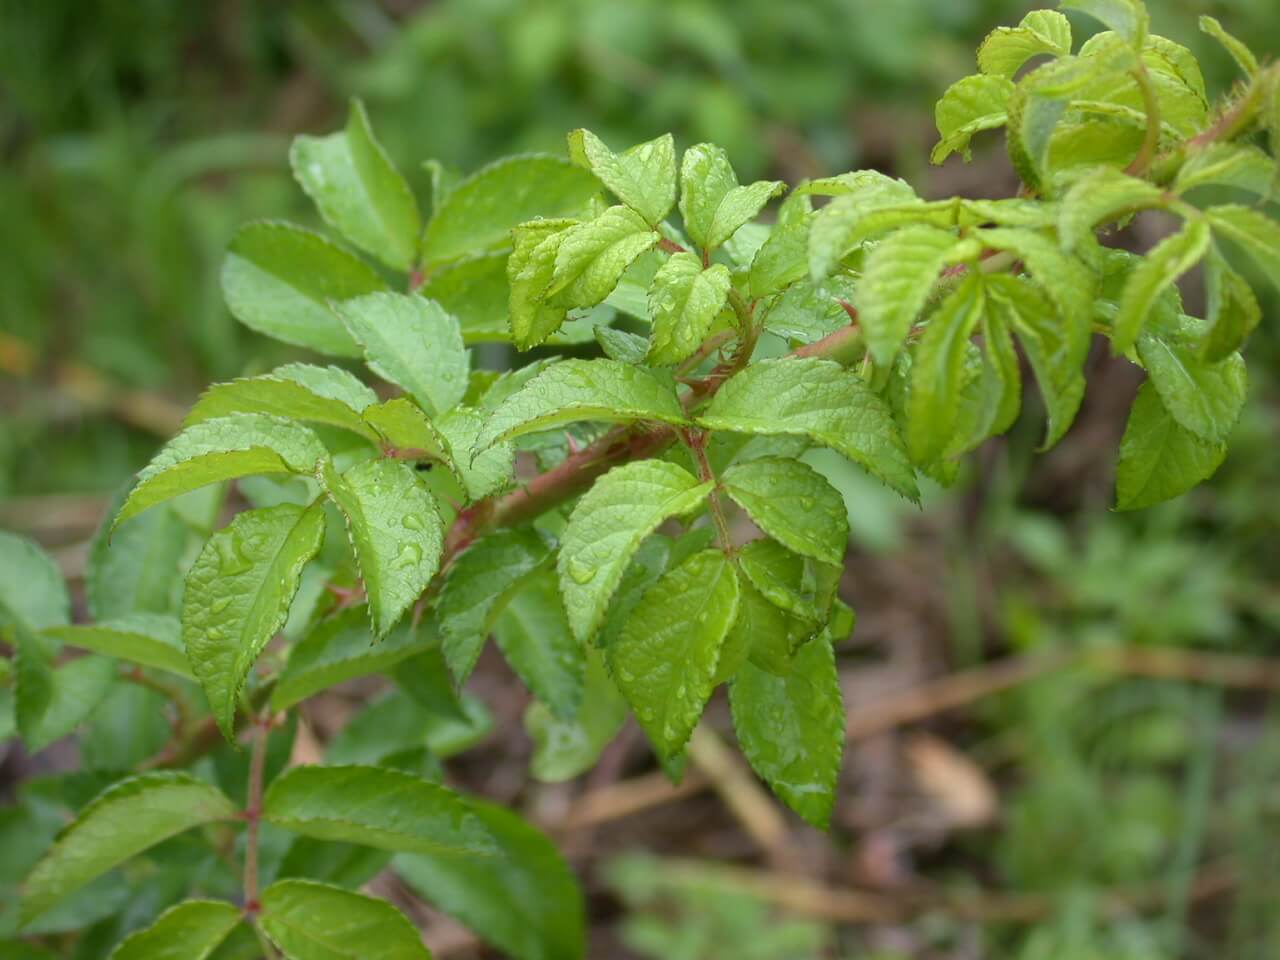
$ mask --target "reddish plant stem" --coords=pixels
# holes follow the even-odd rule
[[[244,816],[247,824],[243,887],[245,913],[252,918],[261,910],[258,895],[258,842],[261,817],[265,756],[271,721],[269,713],[265,713],[254,721],[246,802]]]
[[[735,548],[725,515],[724,509],[720,494],[719,482],[713,471],[706,453],[707,433],[700,430],[687,430],[682,435],[682,439],[690,451],[697,466],[699,480],[713,484],[708,500],[709,512],[715,525],[718,545],[726,554],[731,554]]]

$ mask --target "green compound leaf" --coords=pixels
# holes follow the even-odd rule
[[[843,498],[820,473],[798,460],[765,457],[731,466],[721,477],[725,491],[765,533],[800,554],[830,563],[842,564],[848,538],[848,516]]]
[[[656,365],[675,364],[691,356],[706,338],[726,301],[732,282],[728,268],[720,263],[704,268],[698,257],[690,253],[673,254],[655,273],[648,292],[648,305],[652,324],[651,341],[645,362]]]
[[[290,149],[290,162],[296,179],[315,203],[325,221],[351,242],[396,270],[407,271],[413,267],[417,254],[421,223],[416,202],[408,186],[373,135],[363,103],[352,100],[346,130],[323,137],[297,136]]]
[[[658,242],[659,236],[639,214],[626,206],[613,206],[593,219],[567,228],[552,241],[556,249],[550,283],[541,294],[541,298],[550,300],[556,307],[583,308],[596,306],[613,292],[627,267],[639,256]],[[531,253],[530,268],[539,278],[543,271],[535,252]]]
[[[262,893],[259,923],[270,940],[291,960],[430,960],[430,956],[416,927],[390,903],[338,887],[303,879],[286,879],[275,882]]]
[[[827,829],[833,805],[845,736],[845,717],[830,639],[823,636],[804,644],[794,656],[785,675],[779,676],[746,662],[739,670],[728,691],[734,726],[742,751],[756,772],[791,809],[816,828]]]
[[[273,710],[281,711],[327,688],[354,678],[387,671],[395,665],[435,647],[439,640],[425,623],[415,630],[407,617],[377,644],[373,642],[367,613],[358,606],[342,611],[319,625],[290,650],[288,661],[277,679],[270,701]]]
[[[814,358],[764,360],[753,364],[726,382],[697,419],[704,427],[746,433],[803,435],[848,457],[910,500],[919,500],[914,474],[898,430],[886,405],[856,374],[831,361]]]
[[[984,288],[980,277],[970,273],[947,297],[931,317],[912,356],[910,390],[907,406],[907,444],[913,460],[920,465],[929,464],[947,455],[956,438],[962,414],[962,396],[967,380],[967,368],[971,336],[977,327],[985,306]]]
[[[234,414],[264,414],[282,418],[322,423],[352,431],[373,442],[378,442],[378,434],[361,418],[361,412],[378,400],[373,390],[347,371],[334,366],[322,367],[305,364],[287,364],[263,376],[241,379],[214,385],[204,392],[187,416],[186,426]]]
[[[526,350],[543,342],[562,327],[567,315],[567,307],[545,303],[544,296],[552,282],[559,248],[574,221],[562,219],[528,221],[512,230],[513,247],[505,268],[509,288],[508,315],[512,339],[518,349]]]
[[[1026,15],[1017,27],[998,27],[985,38],[977,53],[978,68],[984,73],[1011,79],[1030,58],[1042,54],[1049,54],[1055,57],[1067,56],[1071,53],[1072,35],[1070,23],[1065,16],[1056,11],[1038,10]]]
[[[1204,440],[1179,425],[1164,407],[1154,386],[1148,381],[1139,389],[1121,443],[1116,482],[1117,509],[1128,510],[1147,507],[1183,494],[1212,475],[1225,457],[1226,445]]]
[[[970,158],[969,142],[976,133],[1005,126],[1009,118],[1009,103],[1014,91],[1014,84],[1008,78],[999,75],[979,74],[966,77],[950,86],[935,106],[935,122],[941,138],[931,153],[931,161],[938,165],[954,152],[960,151],[967,162]]]
[[[531,154],[506,158],[483,167],[451,190],[435,211],[425,230],[422,246],[422,259],[426,265],[436,265],[468,255],[506,246],[510,243],[512,228],[538,217],[550,218],[574,216],[582,212],[600,189],[600,182],[587,171],[561,158],[544,154]]]
[[[492,836],[464,799],[448,789],[403,772],[386,767],[356,766],[300,766],[289,769],[272,782],[264,797],[262,815],[266,822],[315,839],[353,843],[391,851],[449,855],[453,857],[493,855],[499,851]]]
[[[205,960],[223,942],[242,919],[242,911],[228,901],[188,900],[166,910],[150,925],[129,935],[111,953],[108,960]]]
[[[151,772],[127,778],[107,788],[85,807],[30,872],[24,884],[19,913],[23,925],[103,873],[135,855],[183,831],[202,824],[235,818],[236,806],[216,788],[183,772]]]
[[[1207,296],[1207,313],[1208,329],[1202,348],[1202,358],[1209,362],[1224,360],[1240,348],[1261,320],[1261,307],[1249,283],[1228,265],[1215,246],[1210,248],[1205,260],[1205,277]]]
[[[44,632],[64,643],[111,657],[115,657],[189,678],[193,677],[181,639],[181,625],[175,617],[157,614],[135,613],[89,625],[53,627]]]
[[[510,590],[548,559],[550,549],[546,541],[532,527],[497,531],[477,541],[459,554],[448,569],[436,606],[446,662],[459,684],[465,682],[474,667],[492,625],[492,614]]]
[[[645,539],[667,518],[686,515],[701,504],[711,489],[711,482],[702,483],[688,471],[675,464],[658,460],[644,460],[618,466],[603,475],[577,503],[564,530],[557,559],[560,586],[573,633],[581,642],[588,642],[598,631],[630,561]]]
[[[554,571],[549,566],[537,571],[520,584],[493,619],[493,631],[497,645],[512,668],[538,700],[546,704],[559,719],[566,720],[574,716],[582,699],[585,667],[583,648],[574,637],[558,590]]]
[[[1174,282],[1203,258],[1212,242],[1209,225],[1202,219],[1198,218],[1185,223],[1181,230],[1163,240],[1151,249],[1129,276],[1122,293],[1112,335],[1112,347],[1118,354],[1132,348],[1158,297]]]
[[[369,367],[378,375],[406,390],[429,415],[438,415],[457,405],[465,395],[470,367],[469,355],[464,346],[458,321],[436,303],[419,296],[386,292],[368,295],[334,307],[355,338],[362,344]]]
[[[1061,204],[1059,220],[1059,233],[1064,249],[1070,252],[1092,237],[1095,229],[1101,224],[1115,221],[1142,209],[1163,207],[1165,201],[1163,190],[1144,180],[1129,176],[1113,168],[1106,167],[1080,179],[1066,194]]]
[[[535,700],[524,713],[525,727],[534,744],[534,752],[530,762],[530,771],[535,778],[544,782],[561,782],[572,779],[589,770],[622,727],[628,714],[627,704],[604,667],[603,654],[593,646],[584,650],[585,670],[582,698],[575,714],[567,719],[559,719],[545,703]]]
[[[189,426],[167,443],[138,475],[137,481],[116,518],[114,526],[154,505],[187,492],[219,481],[257,474],[286,473],[311,474],[318,462],[327,456],[327,450],[312,430],[294,421],[262,414],[234,414]]]
[[[1088,14],[1125,39],[1136,49],[1142,49],[1147,37],[1149,22],[1149,15],[1142,0],[1061,0],[1059,5],[1061,9],[1075,10]]]
[[[414,459],[426,459],[445,463],[453,470],[457,469],[449,441],[442,432],[438,424],[432,422],[410,398],[401,396],[367,407],[362,414],[363,419],[382,441],[403,457],[415,453]]]
[[[608,663],[616,682],[658,753],[669,760],[679,755],[697,723],[714,688],[722,647],[738,612],[739,590],[736,573],[731,562],[719,550],[704,550],[666,573],[647,591],[641,604],[632,612],[618,639],[607,648]]]
[[[498,806],[473,800],[471,809],[498,843],[498,856],[483,858],[462,858],[443,855],[402,854],[394,858],[391,868],[428,902],[462,922],[478,936],[515,960],[583,960],[586,954],[585,913],[582,893],[572,871],[547,837],[514,814]]]
[[[403,463],[384,459],[365,460],[339,476],[327,460],[322,467],[318,478],[346,519],[348,533],[369,599],[369,612],[375,640],[382,639],[423,591],[437,570],[443,546],[443,524],[433,498],[419,480],[413,468]]]
[[[867,257],[862,279],[857,288],[856,303],[860,323],[866,332],[868,347],[877,364],[888,365],[901,347],[917,317],[927,301],[940,272],[958,241],[954,234],[929,225],[917,225],[896,231],[874,247]]]
[[[1166,411],[1180,426],[1206,441],[1221,443],[1227,440],[1244,405],[1247,391],[1245,364],[1239,354],[1233,354],[1218,362],[1205,362],[1191,348],[1145,334],[1137,342],[1138,354]]]
[[[588,169],[624,204],[639,213],[649,225],[656,226],[667,216],[675,203],[676,181],[676,163],[673,137],[668,134],[632,147],[620,154],[615,154],[596,136],[584,128],[568,134],[568,147],[570,158],[579,165]]]
[[[325,531],[324,511],[318,502],[307,509],[288,504],[242,512],[208,540],[187,575],[182,614],[182,635],[191,669],[203,687],[217,723],[228,740],[232,739],[239,694],[257,657],[286,620],[304,568],[320,549]]]
[[[1237,205],[1214,206],[1205,212],[1214,232],[1232,241],[1255,263],[1261,273],[1280,289],[1280,224],[1255,209]]]
[[[684,152],[681,162],[680,210],[688,236],[703,250],[711,250],[723,244],[744,224],[754,219],[769,200],[783,192],[785,185],[780,181],[759,181],[742,187],[723,148],[708,143],[693,145]]]
[[[1220,43],[1248,78],[1252,78],[1258,73],[1259,65],[1256,57],[1244,43],[1226,31],[1218,20],[1211,16],[1201,15],[1198,22],[1200,30]]]
[[[572,358],[547,367],[496,408],[476,439],[476,451],[483,451],[497,442],[577,421],[631,422],[649,420],[681,425],[688,422],[669,376],[608,359],[581,360]]]
[[[230,242],[221,273],[222,292],[232,314],[247,327],[281,341],[339,357],[360,357],[360,349],[329,307],[329,302],[339,302],[386,288],[384,282],[372,268],[319,235],[290,224],[273,221],[255,221],[240,228]]]

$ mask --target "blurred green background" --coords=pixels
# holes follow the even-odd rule
[[[340,127],[349,96],[363,97],[386,148],[425,199],[430,157],[461,173],[512,151],[561,150],[566,130],[586,125],[619,147],[672,130],[683,147],[707,138],[725,145],[744,179],[768,175],[792,180],[871,165],[910,178],[929,193],[1004,194],[1011,186],[998,142],[989,141],[972,166],[927,167],[934,101],[951,81],[972,71],[975,44],[995,25],[1014,22],[1033,5],[1012,0],[334,0],[202,0],[0,0],[0,521],[43,538],[74,573],[78,548],[109,496],[150,454],[205,383],[267,369],[288,355],[235,323],[222,304],[218,276],[224,245],[239,222],[264,216],[319,223],[289,176],[285,150],[292,135]],[[950,719],[944,731],[979,777],[998,786],[997,808],[979,829],[900,822],[904,815],[848,813],[824,855],[830,874],[868,881],[858,864],[870,839],[891,839],[893,861],[911,884],[1002,887],[1046,897],[1034,922],[961,919],[944,913],[870,932],[833,924],[774,929],[757,901],[701,883],[697,896],[660,909],[663,872],[650,863],[622,863],[611,880],[632,913],[626,938],[638,956],[799,960],[809,956],[1081,960],[1279,957],[1280,717],[1264,696],[1077,668],[1058,669]],[[1022,651],[1185,647],[1267,657],[1280,629],[1280,424],[1274,303],[1250,351],[1254,398],[1221,474],[1202,492],[1136,518],[1108,513],[1110,464],[1136,380],[1132,371],[1100,358],[1082,421],[1049,457],[1032,456],[1039,426],[1025,417],[1008,440],[979,453],[958,487],[916,516],[851,473],[845,486],[857,539],[848,592],[863,617],[851,663],[860,657],[935,672]],[[1275,0],[1150,0],[1156,30],[1195,49],[1214,91],[1229,88],[1234,68],[1195,28],[1196,16],[1210,12],[1265,56],[1280,53],[1280,8]],[[875,763],[854,749],[844,790],[856,807]],[[1220,857],[1233,863],[1228,889],[1201,894],[1202,867]],[[1114,891],[1158,886],[1155,908],[1127,909]]]

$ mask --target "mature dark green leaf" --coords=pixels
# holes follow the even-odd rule
[[[160,842],[193,827],[215,821],[232,819],[237,812],[233,803],[217,789],[183,772],[151,772],[127,778],[109,787],[88,804],[66,828],[27,878],[20,907],[21,923],[28,922],[102,873]]]
[[[262,893],[259,923],[272,942],[291,960],[430,960],[430,954],[413,924],[390,903],[331,885],[300,879],[286,879],[275,882]]]
[[[477,438],[476,449],[481,452],[499,441],[581,420],[620,422],[650,420],[683,425],[687,420],[670,378],[658,373],[605,358],[590,360],[565,360],[546,368],[505,401],[494,411]]]
[[[247,327],[285,342],[341,357],[360,357],[361,350],[327,304],[339,302],[386,288],[375,270],[322,237],[291,224],[274,221],[257,221],[242,226],[230,242],[221,275],[222,292],[232,314]]]
[[[676,165],[673,137],[668,134],[630,148],[620,154],[615,154],[597,137],[588,130],[580,129],[568,134],[569,157],[580,166],[590,169],[618,199],[641,215],[649,225],[656,226],[666,217],[675,203],[676,183]]]
[[[831,643],[825,636],[809,641],[795,654],[785,675],[779,676],[747,662],[738,671],[729,693],[735,731],[744,753],[754,769],[793,810],[815,827],[827,829],[833,805],[845,734],[845,717]]]
[[[437,571],[443,546],[443,523],[431,494],[424,488],[412,466],[385,458],[361,462],[340,475],[326,462],[320,474],[321,483],[346,518],[348,533],[369,600],[369,612],[375,641],[385,636],[426,587]]]
[[[495,841],[468,803],[448,789],[395,769],[368,766],[296,766],[273,781],[263,798],[263,820],[294,832],[317,839],[355,843],[391,851],[463,856],[491,856],[497,852]]]
[[[1166,411],[1180,426],[1206,441],[1221,443],[1227,440],[1244,405],[1247,389],[1245,366],[1240,354],[1233,354],[1219,362],[1208,362],[1198,357],[1192,348],[1151,335],[1143,335],[1137,342],[1138,354]]]
[[[265,414],[283,418],[323,423],[352,431],[376,443],[379,435],[361,418],[361,412],[378,400],[377,395],[352,374],[336,366],[321,367],[299,363],[281,366],[265,376],[240,379],[212,386],[200,398],[186,418],[186,426],[233,414]]]
[[[95,709],[111,689],[117,674],[115,663],[103,657],[89,656],[75,659],[55,668],[48,648],[39,649],[33,637],[24,630],[18,630],[15,664],[15,722],[28,752],[35,753],[74,731]]]
[[[458,321],[436,303],[419,296],[386,292],[367,295],[334,307],[357,341],[362,344],[370,368],[380,376],[402,387],[415,398],[428,414],[438,415],[457,405],[465,395],[470,364],[469,355],[464,346]]]
[[[701,248],[708,251],[725,243],[742,225],[755,218],[768,201],[782,192],[786,186],[780,181],[760,181],[741,187],[725,150],[710,143],[693,145],[684,152],[681,162],[680,210],[688,236]]]
[[[660,460],[643,460],[612,468],[576,504],[563,534],[557,561],[561,589],[574,635],[585,644],[594,636],[604,619],[610,600],[623,578],[624,571],[643,541],[666,519],[687,514],[701,504],[711,487],[678,465]]]
[[[535,700],[525,711],[524,724],[535,746],[529,769],[534,777],[545,782],[561,782],[578,776],[593,766],[606,746],[617,735],[628,715],[627,704],[604,667],[603,654],[593,646],[584,650],[585,670],[582,698],[575,715],[565,719],[559,719],[545,703]]]
[[[423,899],[461,921],[483,939],[517,960],[584,960],[586,945],[583,897],[578,882],[549,839],[513,813],[492,804],[472,800],[473,813],[496,840],[500,855],[486,858],[461,858],[444,855],[402,854],[393,859],[393,868]]]
[[[549,284],[538,297],[558,307],[583,308],[596,306],[612,293],[627,268],[638,257],[657,243],[660,237],[637,212],[625,206],[614,206],[592,219],[564,229],[563,235],[554,234],[531,251],[529,262],[519,274],[519,279],[541,279],[544,273],[539,253],[543,243],[554,246],[555,256]]]
[[[1124,510],[1143,508],[1180,495],[1212,475],[1225,457],[1226,449],[1224,444],[1204,440],[1180,426],[1164,407],[1154,386],[1148,381],[1140,389],[1131,411],[1121,446],[1116,482],[1117,509]]]
[[[737,614],[739,589],[734,565],[719,550],[707,550],[694,555],[662,576],[646,593],[641,604],[632,612],[619,637],[606,651],[611,672],[657,752],[668,759],[679,755],[696,725],[713,690],[722,647]]]
[[[1117,315],[1113,325],[1112,346],[1117,353],[1132,348],[1156,301],[1163,291],[1201,260],[1210,246],[1211,236],[1209,225],[1201,217],[1185,223],[1182,229],[1163,240],[1150,250],[1142,261],[1131,273],[1122,294]]]
[[[722,474],[721,479],[725,492],[744,509],[761,530],[798,553],[831,563],[842,564],[848,538],[848,519],[844,500],[823,476],[805,463],[792,459],[763,457],[734,465]]]
[[[704,269],[702,262],[693,253],[676,253],[654,275],[648,294],[648,303],[652,326],[651,339],[646,361],[656,365],[677,363],[692,355],[707,337],[720,311],[725,305],[732,281],[728,268],[722,264],[714,264]]]
[[[242,911],[228,901],[188,900],[166,910],[150,925],[129,935],[112,952],[107,960],[205,960],[227,937],[242,918]]]
[[[176,614],[180,601],[181,577],[177,576],[190,538],[189,528],[172,504],[149,511],[122,524],[112,532],[115,516],[129,493],[124,488],[112,501],[91,541],[85,575],[85,588],[89,614],[93,620],[107,620],[135,613]]]
[[[727,381],[697,420],[709,428],[760,434],[798,434],[844,454],[912,501],[919,499],[913,470],[889,410],[860,377],[832,361],[810,358],[758,361]]]
[[[738,617],[733,626],[727,643],[736,643],[745,649],[747,659],[757,667],[783,677],[789,672],[794,651],[813,636],[817,628],[814,623],[797,618],[771,602],[744,576],[740,580],[740,601]]]
[[[493,620],[494,636],[508,663],[533,694],[561,719],[573,718],[582,697],[585,669],[583,647],[573,635],[556,583],[555,573],[549,566],[533,573],[514,591]]]
[[[327,456],[327,450],[312,430],[294,421],[260,414],[234,414],[190,426],[167,443],[141,472],[114,523],[116,528],[125,520],[156,504],[211,483],[256,474],[284,473],[311,474],[318,462]]]
[[[828,621],[838,585],[841,567],[797,555],[773,539],[760,539],[746,544],[738,554],[739,567],[747,579],[764,598],[787,613],[813,624],[823,624]]]
[[[512,228],[538,217],[551,218],[579,215],[601,188],[598,180],[580,167],[553,155],[530,154],[506,158],[485,166],[456,186],[436,208],[426,228],[422,244],[422,259],[426,264],[433,265],[509,244]]]
[[[231,740],[240,692],[258,655],[285,622],[304,567],[319,551],[325,532],[325,515],[319,503],[305,509],[292,504],[245,511],[211,537],[187,574],[182,615],[182,637],[193,674],[200,680],[220,729]]]
[[[348,240],[396,270],[407,271],[413,267],[417,256],[421,223],[416,202],[408,186],[373,135],[363,103],[352,100],[346,130],[322,137],[297,136],[290,149],[290,162],[295,176],[328,223]]]
[[[918,315],[928,300],[937,278],[958,241],[953,233],[932,226],[920,225],[898,230],[874,247],[868,255],[856,297],[859,323],[866,332],[868,347],[877,364],[888,365],[901,347]]]
[[[50,628],[45,632],[64,643],[111,657],[125,659],[138,664],[163,670],[190,678],[192,674],[181,639],[181,625],[175,617],[157,614],[136,613],[90,625],[67,626]]]

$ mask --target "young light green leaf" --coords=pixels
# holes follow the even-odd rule
[[[1142,0],[1061,0],[1058,6],[1062,9],[1075,10],[1088,14],[1125,39],[1136,49],[1141,50],[1147,38],[1149,23],[1149,15]]]
[[[234,414],[264,414],[282,418],[323,423],[352,431],[373,442],[378,442],[378,435],[359,415],[377,400],[377,395],[352,374],[336,366],[321,367],[300,363],[281,366],[267,375],[216,384],[204,392],[187,416],[186,426]]]
[[[953,233],[929,225],[917,225],[898,230],[876,245],[868,254],[856,297],[859,322],[865,331],[870,352],[879,365],[888,365],[901,347],[918,315],[927,301],[937,278],[958,240]]]
[[[585,671],[582,698],[574,717],[559,719],[545,703],[535,700],[524,712],[524,725],[534,744],[534,752],[530,762],[530,771],[537,780],[552,783],[573,779],[592,767],[608,744],[617,735],[628,715],[627,704],[604,668],[602,652],[591,646],[584,649]]]
[[[498,843],[499,856],[482,858],[463,858],[437,854],[401,854],[394,859],[391,868],[428,902],[459,920],[483,939],[517,960],[581,960],[586,955],[583,895],[573,873],[547,837],[514,814],[496,805],[472,800],[471,809]]]
[[[1201,32],[1217,40],[1233,59],[1246,77],[1252,79],[1259,71],[1258,61],[1247,45],[1229,33],[1216,18],[1206,15],[1201,15],[1198,22]]]
[[[1035,230],[1016,228],[993,228],[981,230],[977,239],[991,248],[1016,254],[1039,287],[1044,291],[1060,315],[1059,325],[1062,329],[1062,338],[1082,362],[1087,351],[1091,333],[1092,311],[1097,281],[1094,273],[1078,257],[1063,253],[1058,244]]]
[[[468,254],[505,246],[510,242],[512,228],[539,217],[552,218],[579,215],[601,188],[598,180],[580,167],[560,158],[545,154],[528,154],[505,158],[484,167],[457,185],[435,209],[423,237],[422,258],[425,264],[434,265],[457,259]]]
[[[969,144],[973,135],[979,132],[1005,126],[1009,117],[1009,102],[1014,90],[1014,84],[1005,76],[990,74],[978,74],[963,78],[950,86],[935,106],[935,123],[941,138],[929,157],[933,163],[940,164],[953,152],[960,151],[967,162],[971,157]]]
[[[297,136],[290,149],[290,162],[296,179],[315,203],[325,221],[351,242],[396,270],[408,271],[415,265],[421,224],[416,202],[408,186],[373,135],[363,103],[352,100],[346,130],[323,137]]]
[[[911,187],[903,181],[872,170],[844,174],[841,179],[847,188],[813,217],[808,237],[808,262],[810,279],[817,283],[832,273],[843,258],[870,236],[867,225],[885,211],[900,211],[908,223],[917,215],[925,216],[937,212],[933,206],[920,201]],[[946,214],[946,226],[950,226],[955,205],[951,204]]]
[[[755,218],[768,201],[782,192],[785,185],[780,181],[758,181],[747,186],[741,186],[725,151],[714,144],[703,143],[692,146],[684,152],[681,162],[680,210],[688,236],[703,250],[711,250],[725,243],[742,225]]]
[[[353,766],[299,766],[289,769],[272,782],[263,799],[262,815],[265,822],[317,839],[352,843],[393,851],[458,856],[491,856],[498,852],[494,838],[464,800],[448,789],[389,767]]]
[[[182,635],[190,666],[204,689],[218,726],[229,740],[233,737],[239,694],[258,655],[285,622],[304,567],[320,549],[325,529],[324,511],[318,503],[306,509],[290,504],[242,512],[209,539],[187,575],[182,614]]]
[[[514,448],[504,440],[478,450],[477,441],[486,424],[486,414],[467,407],[456,407],[438,421],[437,426],[447,440],[454,457],[453,464],[470,500],[475,501],[501,491],[510,486],[514,478]]]
[[[340,357],[360,357],[360,348],[327,305],[384,289],[385,284],[372,268],[319,235],[290,224],[273,221],[257,221],[242,226],[230,242],[221,273],[222,292],[232,314],[245,326],[284,342]]]
[[[555,259],[550,282],[540,296],[558,307],[585,308],[597,305],[612,293],[627,267],[639,256],[658,242],[659,236],[637,212],[625,206],[614,206],[592,219],[565,229],[563,235],[554,234],[542,243],[554,243]],[[539,278],[544,271],[537,253],[541,245],[530,254],[529,265],[523,268],[521,276],[527,271]]]
[[[538,700],[546,704],[559,719],[566,720],[574,716],[582,699],[585,667],[583,649],[572,633],[556,583],[555,572],[548,566],[529,577],[516,589],[493,620],[493,631],[497,645],[512,668]]]
[[[370,633],[368,614],[359,607],[351,607],[324,621],[293,647],[272,691],[271,708],[279,712],[327,688],[354,678],[382,672],[433,647],[440,641],[425,623],[415,629],[407,617],[376,645]]]
[[[438,415],[457,405],[465,394],[470,366],[469,355],[464,346],[458,321],[434,302],[419,296],[386,292],[360,297],[335,306],[336,311],[356,339],[362,344],[370,368],[381,377],[404,388],[431,415]]]
[[[491,626],[493,611],[509,590],[527,576],[547,559],[550,549],[546,541],[534,530],[528,527],[497,531],[477,541],[457,556],[447,571],[436,606],[446,661],[459,685],[466,681],[479,656]]]
[[[1201,349],[1203,359],[1209,362],[1224,360],[1240,348],[1261,320],[1261,309],[1256,296],[1248,282],[1230,267],[1215,245],[1210,248],[1205,260],[1205,280],[1207,295],[1207,312],[1208,330]]]
[[[1163,240],[1150,250],[1142,261],[1131,273],[1124,287],[1112,332],[1112,347],[1115,352],[1121,353],[1132,347],[1157,299],[1164,290],[1202,259],[1209,247],[1212,238],[1209,226],[1201,217],[1185,222],[1181,230]]]
[[[719,550],[706,550],[694,555],[662,576],[647,592],[642,603],[632,613],[617,640],[606,651],[611,672],[657,752],[668,759],[679,755],[696,725],[713,690],[721,648],[737,614],[739,591],[736,573],[731,562]]]
[[[1098,225],[1114,221],[1142,209],[1163,207],[1164,203],[1164,192],[1153,184],[1110,167],[1103,167],[1077,181],[1066,194],[1060,207],[1059,234],[1064,249],[1070,253],[1091,236]]]
[[[764,532],[800,554],[835,564],[842,563],[848,540],[848,518],[843,498],[820,473],[799,460],[765,457],[732,465],[721,477],[724,489]]]
[[[214,787],[183,772],[151,772],[127,778],[108,787],[81,811],[27,876],[19,909],[20,922],[25,924],[90,881],[124,861],[166,839],[198,825],[232,818],[238,813],[233,803]]]
[[[675,203],[676,181],[676,165],[673,137],[669,134],[632,147],[620,154],[615,154],[597,137],[588,130],[580,129],[568,134],[569,157],[577,164],[590,170],[623,203],[641,215],[649,225],[656,226],[666,217]]]
[[[326,449],[312,430],[294,421],[262,414],[233,414],[188,427],[167,443],[138,475],[137,481],[116,518],[114,526],[156,504],[211,483],[256,474],[285,473],[310,474],[320,460],[327,456]]]
[[[748,276],[748,284],[751,297],[757,300],[784,289],[807,275],[809,268],[809,234],[813,219],[812,215],[775,226],[752,258]]]
[[[0,630],[14,622],[32,632],[68,623],[70,618],[70,600],[62,575],[55,561],[33,541],[19,535],[0,530]]]
[[[345,517],[349,536],[369,600],[369,612],[375,641],[384,637],[426,587],[437,570],[443,546],[443,525],[433,498],[409,465],[386,459],[371,459],[356,465],[340,476],[327,460],[318,475],[323,486]]]
[[[596,482],[575,506],[563,534],[556,564],[570,624],[576,637],[585,644],[596,634],[630,561],[644,540],[667,518],[685,515],[700,505],[710,490],[711,483],[700,483],[696,477],[676,464],[658,460],[641,460],[613,468]]]
[[[1271,197],[1277,186],[1277,172],[1276,161],[1259,147],[1238,143],[1214,143],[1193,153],[1179,169],[1172,185],[1173,191],[1182,194],[1202,186],[1225,186],[1249,191],[1261,197]]]
[[[650,420],[681,425],[688,423],[670,379],[652,371],[603,358],[591,360],[569,359],[547,367],[497,408],[479,434],[474,449],[481,452],[497,442],[577,421],[625,422]]]
[[[1244,405],[1247,389],[1245,365],[1239,354],[1233,354],[1218,362],[1208,362],[1199,358],[1191,348],[1150,335],[1143,335],[1137,342],[1138,354],[1166,412],[1184,429],[1209,442],[1224,443],[1228,438]]]
[[[205,960],[223,942],[242,919],[242,911],[228,901],[187,900],[163,912],[152,924],[129,935],[111,953],[108,960]]]
[[[746,433],[803,435],[848,457],[913,502],[919,498],[913,472],[900,436],[887,407],[856,374],[831,361],[814,358],[765,360],[756,362],[726,382],[697,421],[707,427]]]
[[[1260,272],[1280,290],[1280,224],[1258,210],[1240,205],[1219,205],[1206,210],[1206,214],[1214,232],[1232,241],[1256,264]]]
[[[450,443],[442,432],[410,398],[402,396],[368,406],[362,413],[363,419],[381,440],[402,457],[414,454],[413,458],[432,460],[447,464],[451,470],[456,469]]]
[[[986,36],[977,53],[977,63],[983,73],[1012,79],[1028,60],[1038,55],[1047,54],[1057,57],[1067,56],[1071,53],[1072,35],[1070,23],[1065,16],[1056,11],[1038,10],[1028,13],[1016,27],[998,27]]]
[[[508,311],[511,336],[518,349],[526,350],[543,342],[561,327],[567,317],[567,307],[545,303],[544,296],[552,282],[559,248],[574,221],[561,219],[532,220],[512,230],[513,249],[506,263],[506,274],[509,288]]]
[[[165,615],[142,613],[134,613],[115,619],[106,620],[90,625],[66,626],[49,628],[46,633],[64,643],[111,657],[118,658],[190,678],[192,674],[181,639],[181,625],[176,618]]]
[[[652,325],[651,340],[646,360],[653,365],[675,364],[692,355],[706,338],[726,301],[732,282],[728,268],[720,263],[704,268],[698,257],[691,253],[675,253],[655,273],[647,296]]]
[[[985,295],[981,278],[971,273],[947,297],[932,315],[912,358],[906,437],[909,450],[914,461],[923,466],[946,456],[955,438],[961,414],[962,395],[966,380],[967,350],[985,307]]]
[[[1148,381],[1140,389],[1131,411],[1121,445],[1116,481],[1116,509],[1127,510],[1147,507],[1182,494],[1212,475],[1225,457],[1226,445],[1204,440],[1180,426],[1165,409],[1154,386]]]
[[[743,752],[759,776],[764,779],[787,805],[814,827],[828,829],[845,737],[845,717],[831,643],[826,637],[819,637],[802,646],[792,659],[788,672],[781,677],[747,662],[738,671],[729,692],[734,728]]]
[[[423,944],[420,933],[408,919],[388,902],[330,885],[302,879],[283,879],[272,884],[262,893],[259,923],[272,942],[291,960],[430,960],[430,953]]]

